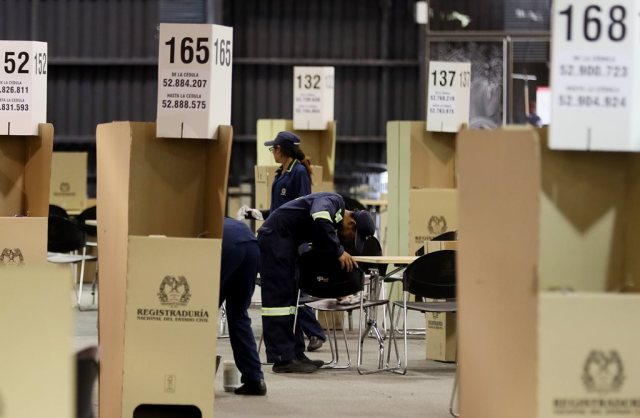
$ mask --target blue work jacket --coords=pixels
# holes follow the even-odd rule
[[[311,193],[311,180],[306,168],[301,162],[295,159],[286,170],[278,170],[274,179],[271,192],[271,201],[270,212],[272,212],[284,204],[297,198]]]
[[[300,197],[285,204],[272,212],[257,233],[267,235],[274,234],[285,239],[293,239],[295,243],[299,245],[311,242],[314,249],[339,257],[345,251],[339,240],[338,231],[343,221],[345,210],[345,204],[343,198],[337,193],[321,192]]]

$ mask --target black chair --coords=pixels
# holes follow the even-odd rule
[[[97,261],[96,256],[86,254],[86,233],[77,225],[69,219],[56,216],[48,216],[48,238],[47,249],[48,253],[47,260],[52,263],[67,264],[72,267],[72,273],[74,277],[74,288],[77,294],[77,303],[80,308],[81,291],[84,278],[85,264],[88,261]],[[78,277],[76,269],[77,264],[80,264],[80,273]]]
[[[345,209],[352,211],[359,210],[367,210],[367,208],[357,200],[353,198],[343,195],[341,195],[345,203]]]
[[[97,210],[96,206],[92,206],[85,209],[75,218],[76,222],[85,232],[88,236],[93,237],[97,237],[97,227],[93,225],[87,225],[86,222],[88,220],[97,220]]]
[[[312,302],[305,305],[324,313],[345,312],[350,313],[355,310],[359,310],[357,369],[359,374],[366,374],[386,370],[383,366],[384,358],[384,338],[377,328],[375,318],[369,310],[378,306],[385,306],[389,303],[387,299],[364,300],[365,276],[364,271],[359,267],[347,272],[341,268],[336,257],[312,251],[302,254],[299,260],[299,267],[300,271],[299,284],[300,289],[311,296],[328,298]],[[371,330],[376,336],[379,344],[378,368],[374,370],[366,370],[362,367],[362,355],[364,340]],[[346,333],[343,326],[343,335],[347,357],[347,365],[338,366],[339,359],[335,326],[332,322],[333,330],[332,361],[326,365],[331,368],[349,368],[351,363]],[[360,297],[358,302],[350,304],[339,304],[336,298],[351,295],[360,291]],[[367,323],[363,330],[363,322]],[[376,240],[375,237],[369,237]]]
[[[62,218],[69,219],[69,215],[65,209],[57,205],[53,204],[49,204],[49,216],[57,216]]]
[[[443,250],[426,254],[421,256],[408,266],[403,275],[403,302],[393,302],[391,312],[391,337],[390,344],[393,342],[398,360],[398,365],[401,374],[406,374],[407,366],[407,311],[411,310],[423,313],[432,312],[457,312],[456,293],[456,252],[452,250]],[[396,306],[403,309],[403,323],[404,357],[400,358],[395,335],[394,322]],[[422,301],[408,302],[409,292],[417,297],[434,300],[442,300],[428,302]],[[387,362],[390,358],[391,346],[389,347]]]

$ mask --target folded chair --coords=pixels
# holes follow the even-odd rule
[[[393,302],[391,310],[391,336],[387,358],[388,363],[390,359],[391,349],[391,343],[393,343],[398,361],[398,372],[406,375],[407,367],[407,311],[411,310],[423,313],[432,312],[457,312],[456,293],[456,251],[450,250],[443,250],[430,253],[421,256],[408,266],[403,275],[403,302]],[[404,356],[400,359],[394,328],[394,320],[396,307],[402,308],[403,317],[403,326]],[[440,301],[426,302],[422,301],[408,302],[409,293],[414,294],[417,298],[434,299]],[[453,402],[457,386],[457,372],[452,395],[450,412],[455,416],[453,409]]]
[[[96,256],[86,254],[86,234],[80,227],[73,222],[67,219],[55,216],[49,216],[48,221],[48,241],[47,248],[48,252],[47,259],[51,263],[68,264],[71,266],[74,277],[74,289],[76,292],[76,300],[79,308],[80,306],[81,288],[84,278],[85,263],[88,261],[97,261]],[[76,267],[80,263],[80,276],[76,275]]]

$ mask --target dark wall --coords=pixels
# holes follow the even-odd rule
[[[335,116],[338,122],[337,178],[346,178],[354,165],[385,162],[385,121],[396,119],[422,119],[424,106],[420,85],[420,57],[421,45],[418,26],[413,22],[413,0],[226,0],[0,0],[0,39],[41,40],[49,43],[48,119],[55,127],[55,150],[89,151],[90,194],[95,194],[95,128],[97,124],[117,120],[155,120],[157,73],[157,29],[159,22],[220,22],[234,27],[234,51],[232,121],[236,136],[230,180],[232,184],[252,178],[255,161],[255,132],[257,118],[292,118],[292,73],[294,65],[332,65],[336,67],[336,95]]]

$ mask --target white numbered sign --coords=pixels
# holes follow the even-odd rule
[[[640,95],[639,36],[640,2],[633,0],[589,1],[579,0],[554,0],[552,35],[552,73],[551,82],[552,102],[550,128],[550,147],[554,149],[620,151],[640,151],[640,114],[639,103]]]
[[[157,121],[157,136],[171,138],[190,138],[213,139],[217,137],[217,127],[231,124],[232,51],[232,28],[218,25],[202,24],[160,24],[158,82]]]
[[[334,67],[304,67],[299,66],[294,67],[293,112],[294,129],[301,130],[325,130],[328,122],[332,121],[334,117],[334,90],[335,72]]]
[[[21,41],[0,41],[0,135],[38,135],[38,123],[46,123],[47,85],[47,43],[43,42]]]
[[[429,67],[427,101],[426,130],[438,132],[458,132],[462,124],[469,124],[469,113],[471,70],[471,64],[462,62],[448,62],[430,61]]]

